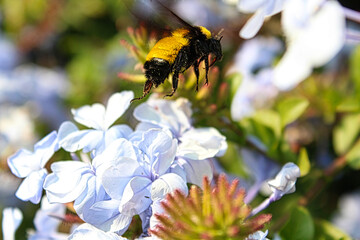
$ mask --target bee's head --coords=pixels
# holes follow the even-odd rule
[[[223,57],[221,44],[220,42],[223,36],[221,36],[222,30],[224,29],[220,30],[218,34],[214,37],[210,39],[209,40],[209,48],[211,53],[215,55],[215,58],[211,64],[212,65],[217,61],[221,61],[222,57]]]

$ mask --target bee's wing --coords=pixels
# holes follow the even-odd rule
[[[192,25],[184,20],[169,7],[174,2],[170,0],[135,0],[132,6],[127,6],[127,7],[136,20],[139,21],[147,27],[153,30],[157,30],[159,32],[168,33],[175,29],[180,28],[186,28],[190,29],[194,28]]]

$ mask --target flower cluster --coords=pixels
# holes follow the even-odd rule
[[[111,232],[121,235],[126,231],[135,215],[139,215],[141,219],[144,233],[153,225],[154,217],[157,208],[153,208],[168,194],[177,190],[187,195],[188,191],[187,183],[201,185],[202,177],[212,178],[211,158],[222,155],[226,151],[227,145],[224,137],[214,128],[196,128],[191,125],[191,105],[185,98],[171,101],[152,98],[147,102],[140,105],[134,110],[134,116],[139,122],[135,130],[124,124],[114,124],[117,119],[125,113],[133,96],[133,91],[124,91],[112,95],[109,99],[106,107],[100,103],[71,110],[75,121],[87,127],[80,129],[73,122],[67,121],[62,124],[57,132],[53,131],[36,144],[33,152],[23,149],[8,158],[8,164],[11,170],[17,177],[25,178],[15,196],[25,201],[40,203],[43,188],[50,203],[68,203],[73,202],[73,207],[80,218],[85,222],[105,232]],[[50,163],[51,173],[48,173],[47,164],[53,154],[61,148],[70,153],[73,159]]]

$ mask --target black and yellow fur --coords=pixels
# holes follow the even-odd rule
[[[222,51],[220,41],[222,37],[214,36],[213,38],[210,31],[204,27],[200,26],[192,26],[187,23],[186,27],[177,29],[172,32],[171,36],[160,39],[150,51],[147,56],[144,66],[146,80],[142,96],[134,99],[132,101],[144,98],[150,91],[153,85],[156,87],[164,82],[170,73],[173,73],[172,84],[172,92],[165,96],[172,96],[177,90],[179,73],[182,73],[190,67],[193,66],[197,79],[196,91],[198,90],[199,70],[199,66],[200,62],[204,61],[206,74],[206,85],[208,82],[208,72],[211,65],[222,58]],[[209,56],[211,53],[215,56],[213,63],[209,66]]]

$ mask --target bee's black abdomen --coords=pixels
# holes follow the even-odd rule
[[[163,59],[156,58],[154,58],[149,61],[146,61],[144,65],[145,73],[146,78],[152,82],[155,86],[156,87],[164,82],[166,78],[167,78],[171,71],[171,67],[168,61],[167,61]]]

